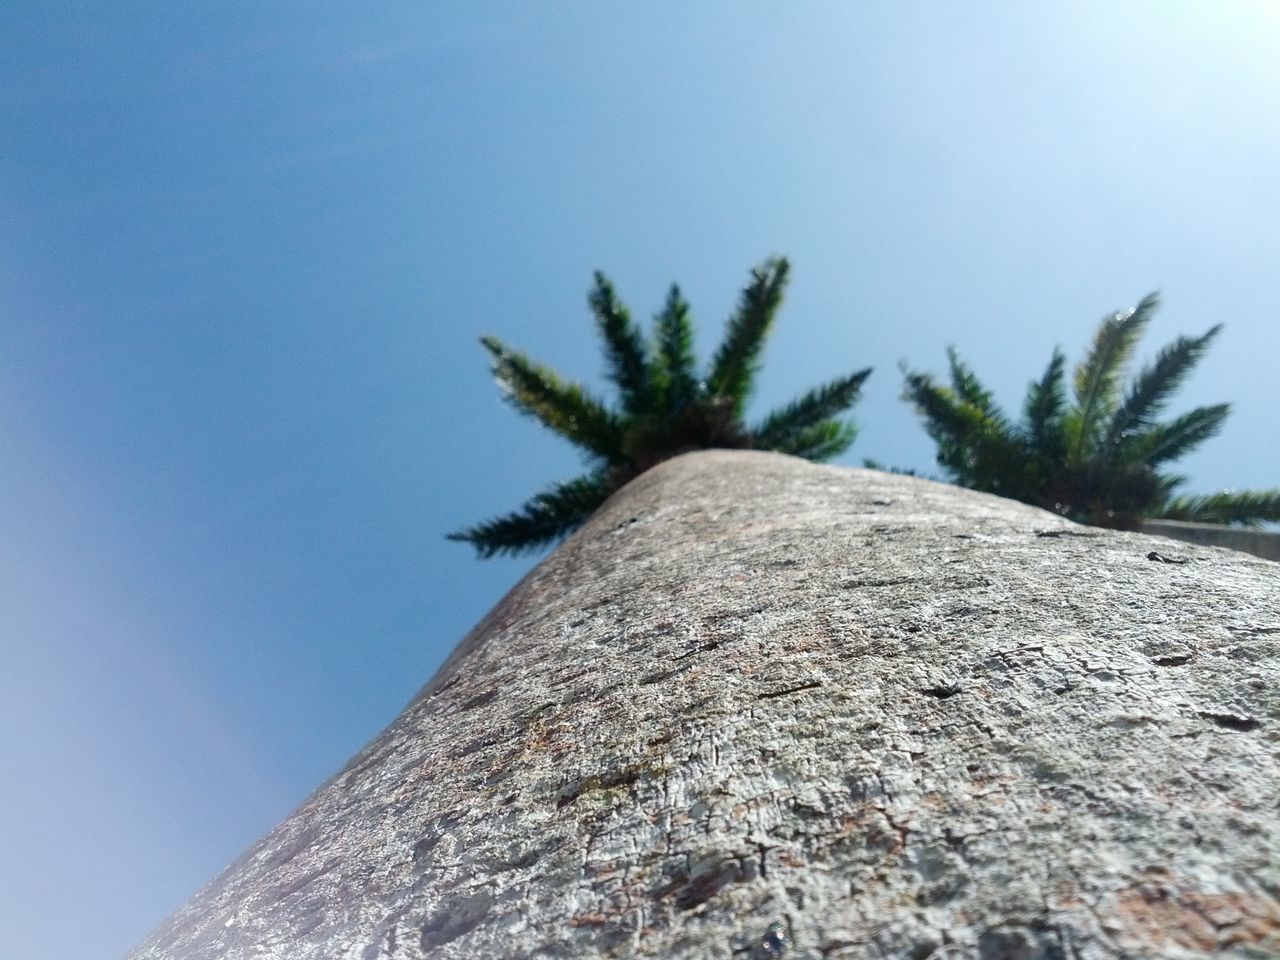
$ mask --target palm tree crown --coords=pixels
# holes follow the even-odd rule
[[[588,461],[589,472],[540,492],[517,511],[449,535],[450,539],[471,542],[482,556],[525,551],[559,540],[584,522],[616,489],[661,461],[691,450],[713,448],[754,448],[788,453],[813,460],[827,460],[848,449],[855,436],[854,424],[836,417],[855,403],[870,368],[855,372],[812,390],[752,427],[743,423],[744,410],[758,371],[761,350],[782,300],[789,273],[788,261],[775,257],[753,270],[705,376],[697,374],[690,307],[674,284],[655,320],[652,342],[647,342],[603,273],[596,272],[588,301],[604,343],[609,378],[618,389],[618,404],[611,408],[574,383],[488,336],[480,340],[492,357],[492,369],[509,402],[520,412],[534,417],[581,449]]]
[[[1280,491],[1221,492],[1208,496],[1174,496],[1184,479],[1161,469],[1218,433],[1229,414],[1229,404],[1200,407],[1165,422],[1157,421],[1158,415],[1222,328],[1218,324],[1199,337],[1180,337],[1165,348],[1121,390],[1121,377],[1135,346],[1159,301],[1152,293],[1131,310],[1104,319],[1083,362],[1074,370],[1072,398],[1066,398],[1064,355],[1056,349],[1043,376],[1029,385],[1020,424],[1010,420],[952,347],[948,351],[951,387],[940,386],[927,374],[907,371],[903,398],[915,404],[938,448],[937,462],[961,485],[1027,502],[1092,525],[1133,528],[1145,517],[1253,524],[1280,518]]]

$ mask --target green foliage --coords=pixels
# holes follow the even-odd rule
[[[655,464],[687,451],[714,448],[750,448],[779,451],[821,461],[839,455],[853,443],[855,428],[838,417],[856,402],[870,369],[855,372],[812,390],[751,428],[742,417],[759,369],[760,355],[785,291],[789,270],[787,260],[777,257],[754,269],[706,375],[698,376],[689,306],[674,284],[654,322],[653,345],[647,343],[606,277],[597,271],[588,301],[604,346],[608,376],[618,389],[619,405],[612,409],[580,387],[489,336],[480,341],[493,357],[492,370],[509,403],[576,445],[588,459],[588,473],[538,494],[516,512],[449,535],[449,539],[470,542],[482,556],[533,550],[562,538],[583,523],[614,491]]]
[[[1135,528],[1143,517],[1158,517],[1228,523],[1252,523],[1280,519],[1280,491],[1222,493],[1206,496],[1174,496],[1184,478],[1160,472],[1159,467],[1189,452],[1219,432],[1230,410],[1227,404],[1200,407],[1164,423],[1156,419],[1222,328],[1219,324],[1197,338],[1181,337],[1166,347],[1121,390],[1122,377],[1142,332],[1159,302],[1152,293],[1130,311],[1103,319],[1084,361],[1073,371],[1073,399],[1067,400],[1065,356],[1056,349],[1042,377],[1029,385],[1021,421],[1015,424],[1002,413],[974,373],[949,348],[950,386],[939,385],[929,374],[905,371],[904,398],[916,406],[937,446],[937,460],[952,480],[965,486],[1038,505],[1078,521],[1101,526]]]
[[[1280,490],[1265,491],[1223,491],[1215,494],[1194,496],[1185,495],[1169,498],[1160,516],[1168,519],[1254,526],[1262,522],[1280,520]]]
[[[782,299],[789,272],[789,264],[784,258],[771,259],[752,271],[752,280],[742,293],[737,311],[730,319],[724,340],[715,355],[707,381],[711,395],[729,402],[734,417],[741,416],[758,371],[758,358]]]
[[[606,500],[612,489],[604,471],[594,471],[586,475],[555,485],[532,498],[520,510],[503,517],[481,523],[465,531],[449,534],[448,539],[472,542],[481,556],[486,557],[505,552],[515,553],[558,538],[579,524]]]

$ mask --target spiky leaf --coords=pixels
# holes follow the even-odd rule
[[[604,405],[589,395],[580,385],[565,382],[553,371],[508,348],[495,338],[486,336],[480,340],[493,356],[493,372],[505,392],[506,398],[518,411],[535,417],[548,427],[593,455],[609,460],[619,454],[619,421]]]
[[[618,386],[622,410],[629,415],[641,413],[649,409],[652,401],[652,377],[643,337],[631,319],[628,310],[618,299],[611,283],[601,271],[594,273],[595,285],[589,296],[589,303],[597,321],[604,342],[609,378]]]
[[[693,351],[693,332],[688,302],[683,299],[679,287],[674,284],[670,288],[663,310],[656,318],[656,355],[653,367],[655,405],[669,416],[685,408],[694,398],[697,388],[696,360]]]
[[[1153,466],[1179,459],[1219,433],[1230,412],[1230,404],[1223,403],[1194,409],[1165,424],[1158,424],[1132,440],[1128,445],[1132,450],[1132,455]]]
[[[1182,384],[1188,374],[1206,353],[1211,342],[1221,329],[1220,323],[1198,338],[1180,337],[1159,352],[1155,361],[1139,373],[1126,392],[1124,399],[1112,418],[1103,446],[1104,455],[1111,455],[1126,435],[1149,429],[1169,398]]]
[[[713,395],[729,399],[735,416],[741,416],[758,371],[758,359],[784,293],[790,265],[783,257],[768,261],[752,271],[752,280],[742,293],[737,310],[730,318],[724,340],[714,356],[707,389]]]
[[[471,543],[483,559],[499,554],[517,554],[533,550],[558,541],[579,527],[607,498],[612,491],[604,472],[594,472],[566,482],[558,483],[531,499],[519,511],[448,535],[448,539]]]
[[[789,442],[800,433],[817,423],[834,417],[851,407],[857,400],[862,386],[872,371],[868,368],[830,382],[812,390],[783,408],[769,414],[759,428],[753,431],[756,446],[764,449],[785,450]]]
[[[1067,419],[1069,460],[1074,463],[1084,462],[1096,445],[1117,404],[1119,378],[1145,325],[1158,304],[1158,295],[1152,292],[1128,313],[1117,313],[1102,322],[1086,358],[1076,370],[1074,379],[1076,405]]]
[[[953,392],[960,401],[971,405],[985,413],[990,413],[993,407],[992,395],[981,383],[971,369],[962,360],[953,346],[947,346],[947,352]]]
[[[1062,433],[1062,417],[1066,402],[1064,384],[1065,355],[1056,347],[1043,377],[1029,386],[1024,408],[1025,431],[1033,449],[1055,459],[1060,458],[1064,440]]]
[[[1263,522],[1280,521],[1280,490],[1265,490],[1261,491],[1227,491],[1206,495],[1176,497],[1169,500],[1157,514],[1162,518],[1188,521],[1256,526]]]
[[[953,390],[937,386],[929,375],[907,372],[903,398],[913,403],[924,418],[926,429],[938,445],[937,461],[960,483],[973,488],[1023,499],[1028,461],[1026,449],[1005,422],[960,399]]]
[[[450,536],[474,544],[482,556],[533,549],[558,538],[581,523],[614,490],[662,461],[691,450],[766,446],[815,459],[827,459],[845,450],[854,437],[854,427],[832,417],[853,403],[867,370],[813,391],[769,419],[765,444],[744,425],[741,412],[757,368],[760,349],[782,297],[788,270],[786,260],[769,260],[754,271],[713,365],[711,387],[697,379],[688,306],[674,284],[656,321],[651,353],[605,275],[597,273],[589,301],[604,343],[608,372],[621,394],[621,410],[610,410],[584,390],[490,337],[482,341],[494,356],[494,371],[513,405],[575,442],[596,460],[596,472],[544,492],[513,513]]]
[[[856,428],[852,423],[834,420],[824,420],[791,433],[779,444],[762,448],[792,455],[819,462],[825,462],[845,452],[856,438]]]

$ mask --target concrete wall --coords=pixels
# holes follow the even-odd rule
[[[1202,545],[1219,546],[1250,553],[1263,558],[1280,562],[1280,533],[1216,524],[1193,523],[1169,520],[1147,520],[1142,523],[1142,533],[1168,537]]]

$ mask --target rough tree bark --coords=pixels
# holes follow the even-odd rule
[[[663,463],[618,493],[586,527],[535,569],[482,621],[396,721],[335,777],[157,930],[132,956],[138,960],[579,957],[730,958],[1064,958],[1277,957],[1280,953],[1280,760],[1280,566],[1241,553],[1077,526],[1031,507],[914,478],[817,465],[773,454],[707,452]]]

